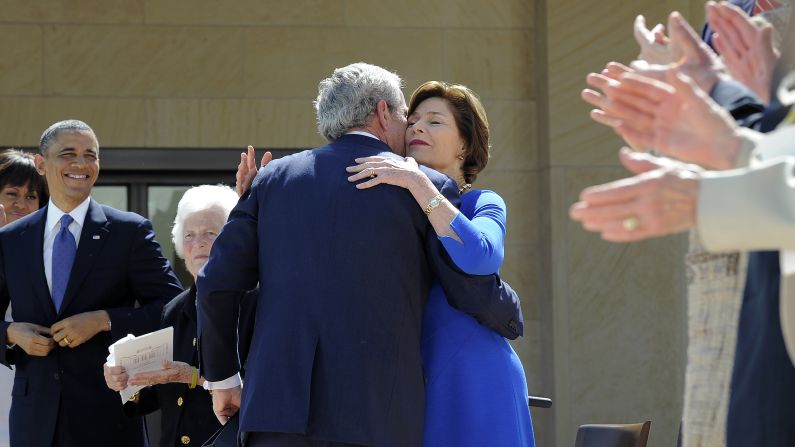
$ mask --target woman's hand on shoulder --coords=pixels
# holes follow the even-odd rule
[[[368,179],[367,181],[357,184],[356,187],[360,189],[367,189],[380,184],[388,184],[405,188],[410,190],[428,178],[420,169],[415,159],[411,157],[401,158],[393,157],[373,156],[355,159],[357,165],[347,167],[346,171],[353,174],[348,177],[348,182],[356,182],[363,179]]]
[[[253,147],[249,145],[247,148],[247,152],[240,154],[241,158],[236,173],[236,179],[235,190],[239,196],[244,195],[250,187],[259,169],[255,163],[255,151]],[[260,162],[260,167],[266,166],[273,158],[271,151],[266,151],[263,156]]]

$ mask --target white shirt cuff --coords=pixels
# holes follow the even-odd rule
[[[237,387],[242,385],[242,381],[239,373],[238,373],[224,380],[220,381],[213,382],[205,381],[203,385],[204,389],[208,390],[221,389],[228,389]]]

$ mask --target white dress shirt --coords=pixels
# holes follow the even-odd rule
[[[369,137],[380,141],[380,139],[373,134],[365,131],[352,131],[347,133],[349,135],[358,135],[367,136]]]
[[[45,274],[49,290],[52,294],[52,260],[54,240],[60,229],[60,220],[63,215],[68,214],[59,209],[50,199],[47,215],[44,234],[43,255]],[[69,226],[69,230],[75,238],[76,248],[79,243],[82,230],[88,210],[90,200],[90,196],[69,213],[73,219],[72,223]]]

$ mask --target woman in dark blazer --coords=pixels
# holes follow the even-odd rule
[[[195,285],[176,297],[164,307],[161,322],[163,328],[172,326],[174,330],[174,361],[165,363],[162,370],[129,377],[123,367],[105,367],[105,380],[110,388],[119,391],[131,385],[142,385],[147,386],[125,404],[124,409],[131,416],[145,415],[160,409],[162,413],[160,446],[202,445],[221,426],[213,412],[210,392],[204,388],[205,381],[198,373],[196,290]],[[201,267],[206,263],[213,243],[238,199],[236,193],[228,187],[204,185],[189,189],[180,200],[172,233],[177,255],[184,259],[187,269],[195,279]],[[241,300],[241,316],[238,352],[243,365],[250,341],[256,302],[256,291],[245,293]]]

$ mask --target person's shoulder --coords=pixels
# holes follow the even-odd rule
[[[492,190],[486,189],[480,189],[478,190],[472,190],[462,196],[462,201],[467,201],[474,202],[478,208],[479,207],[490,205],[499,207],[505,209],[506,205],[504,199],[499,194]]]
[[[307,165],[311,165],[315,156],[315,151],[323,148],[318,148],[305,150],[282,156],[273,160],[265,166],[260,168],[254,181],[255,184],[262,182],[264,178],[271,179],[281,174],[302,169]]]
[[[420,165],[420,169],[432,182],[438,189],[448,181],[454,181],[446,175],[440,172],[422,165]]]
[[[25,231],[33,225],[40,223],[42,219],[46,219],[46,207],[42,207],[42,208],[32,213],[6,225],[0,228],[0,235],[16,235],[21,232]]]
[[[128,223],[137,225],[147,220],[146,218],[136,213],[117,209],[107,205],[102,204],[98,202],[93,202],[103,213],[108,221],[120,223]]]

